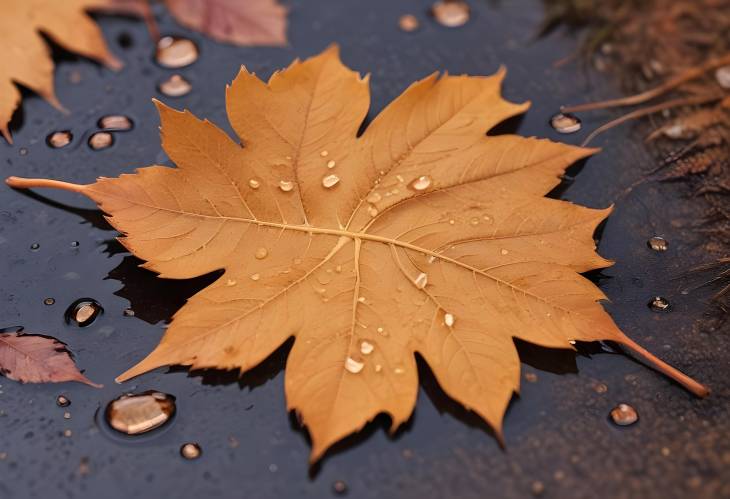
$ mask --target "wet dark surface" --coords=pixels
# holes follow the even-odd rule
[[[592,207],[616,206],[601,235],[600,253],[617,264],[592,276],[613,302],[605,306],[625,332],[664,359],[710,386],[714,394],[702,401],[627,356],[603,352],[594,345],[581,346],[582,355],[519,344],[525,375],[521,395],[514,398],[505,420],[506,451],[501,449],[486,425],[445,397],[424,365],[420,366],[422,389],[413,418],[395,437],[387,436],[383,419],[336,447],[314,469],[309,468],[307,435],[286,411],[282,373],[289,344],[240,380],[233,374],[158,370],[120,386],[112,380],[157,344],[166,321],[190,294],[206,285],[210,276],[189,282],[163,281],[138,268],[90,202],[69,193],[46,191],[40,197],[0,188],[0,327],[24,326],[26,331],[55,336],[68,345],[87,377],[106,386],[98,390],[80,384],[24,385],[0,377],[0,497],[256,497],[330,497],[345,487],[348,497],[378,498],[593,497],[730,497],[730,387],[727,356],[730,332],[699,327],[712,291],[706,287],[683,293],[690,283],[676,277],[703,260],[698,234],[691,229],[700,213],[680,184],[643,184],[624,197],[621,193],[653,165],[629,127],[601,136],[602,153],[588,161],[558,195]],[[608,76],[585,74],[575,67],[554,70],[551,63],[574,50],[574,39],[558,33],[535,44],[531,41],[542,15],[540,1],[472,2],[472,21],[457,29],[442,28],[426,15],[429,1],[292,1],[289,48],[241,48],[219,45],[175,25],[166,14],[159,16],[162,34],[189,36],[199,45],[201,58],[191,67],[169,71],[153,64],[154,48],[141,21],[104,17],[99,22],[115,53],[127,64],[119,74],[61,53],[56,76],[58,98],[72,113],[64,116],[38,98],[27,96],[14,123],[15,146],[0,143],[1,175],[40,176],[85,183],[99,176],[113,176],[166,159],[158,141],[158,118],[149,98],[156,97],[175,107],[185,107],[225,128],[224,89],[242,63],[262,76],[338,41],[346,64],[372,77],[373,112],[380,109],[414,80],[440,69],[454,73],[489,74],[505,63],[509,70],[504,93],[513,100],[532,99],[533,107],[517,125],[520,133],[577,143],[607,115],[583,117],[583,129],[576,135],[558,135],[547,124],[560,105],[617,95]],[[106,404],[124,392],[154,389],[176,396],[177,416],[166,426],[137,438],[116,434],[100,421]],[[102,115],[127,114],[135,124],[132,131],[116,132],[112,147],[95,152],[86,144]],[[105,311],[84,329],[65,321],[64,310],[81,297],[97,300]],[[193,92],[177,100],[159,95],[156,85],[176,71],[192,82]],[[612,407],[627,402],[640,413],[637,424],[618,428],[608,421]],[[51,149],[44,138],[55,130],[71,130],[74,141],[63,149]],[[422,25],[415,33],[402,33],[397,20],[404,13],[416,13]],[[203,455],[187,461],[179,453],[185,442],[199,442]],[[647,247],[648,238],[659,234],[669,241],[668,251],[656,252]],[[646,306],[656,296],[666,297],[672,308],[659,314]],[[59,393],[72,400],[68,408],[55,405]]]

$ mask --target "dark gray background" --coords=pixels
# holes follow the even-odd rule
[[[582,356],[521,345],[524,372],[537,374],[537,382],[523,382],[522,394],[514,399],[505,421],[506,450],[502,450],[483,423],[443,396],[427,369],[421,366],[422,388],[413,418],[394,438],[387,437],[381,419],[328,453],[321,465],[309,469],[307,436],[286,412],[283,388],[284,349],[241,381],[221,374],[191,377],[183,370],[157,370],[121,386],[112,380],[157,344],[166,320],[206,279],[190,282],[159,281],[122,250],[92,204],[76,195],[47,191],[39,199],[0,186],[0,327],[24,326],[26,331],[52,335],[67,343],[89,378],[106,386],[99,390],[78,384],[23,385],[0,377],[0,453],[0,497],[279,497],[329,497],[335,480],[346,481],[349,497],[443,498],[530,497],[535,480],[544,483],[543,497],[729,497],[730,452],[728,415],[728,331],[696,326],[708,309],[709,288],[680,293],[702,281],[677,279],[685,269],[704,261],[701,236],[692,228],[701,212],[680,184],[644,184],[625,197],[620,193],[653,166],[632,126],[628,126],[599,138],[604,151],[588,161],[557,196],[593,207],[617,206],[601,234],[600,253],[618,263],[593,277],[612,300],[607,309],[626,333],[666,360],[710,386],[714,393],[703,401],[628,357],[582,348]],[[165,160],[159,144],[153,96],[228,128],[224,110],[224,88],[242,63],[264,77],[296,58],[316,54],[332,42],[340,43],[344,62],[359,71],[372,73],[372,116],[414,80],[440,69],[453,73],[490,74],[502,63],[508,67],[505,95],[512,100],[533,100],[532,110],[510,129],[578,144],[585,133],[560,137],[546,124],[559,105],[619,95],[610,75],[583,72],[578,65],[554,70],[551,63],[575,50],[576,39],[562,32],[534,42],[543,11],[539,0],[495,3],[472,0],[473,16],[465,28],[442,28],[426,15],[430,0],[304,0],[291,2],[289,48],[241,48],[218,44],[178,26],[158,8],[162,33],[187,35],[200,45],[201,60],[180,72],[193,83],[194,92],[179,100],[158,95],[155,84],[172,73],[153,64],[152,45],[141,21],[101,16],[99,21],[112,49],[127,65],[119,74],[57,51],[56,89],[71,114],[64,116],[37,97],[27,95],[14,125],[15,146],[0,143],[1,175],[40,176],[85,183]],[[139,439],[118,438],[97,421],[96,411],[126,390],[162,390],[177,397],[178,415],[166,429]],[[95,153],[85,143],[101,115],[127,113],[137,125],[132,132],[117,133],[114,147]],[[93,297],[106,311],[92,326],[82,329],[64,323],[65,307],[80,297]],[[638,425],[615,428],[606,418],[611,408],[622,401],[633,405],[641,415]],[[69,128],[75,136],[71,146],[53,151],[44,143],[47,133]],[[399,15],[414,12],[423,24],[417,33],[405,34],[396,27]],[[203,458],[185,462],[177,452],[185,441],[200,442]],[[672,310],[661,314],[650,311],[646,303],[657,293],[671,300]],[[671,242],[666,254],[649,251],[645,240],[658,233]],[[54,401],[60,392],[72,399],[70,421]],[[583,123],[590,130],[611,115],[598,113]],[[125,318],[122,311],[131,304],[138,316]],[[69,82],[73,70],[83,75],[79,84]],[[606,383],[607,393],[596,393],[594,383]],[[89,474],[79,473],[81,460],[88,460]],[[133,44],[125,49],[118,41],[124,34]],[[55,306],[43,305],[45,297],[55,297]],[[236,449],[229,445],[230,435],[240,443]]]

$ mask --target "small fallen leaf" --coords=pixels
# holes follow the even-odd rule
[[[220,42],[230,43],[238,45],[256,45],[279,46],[286,45],[287,9],[275,0],[165,0],[168,9],[179,23],[189,28],[203,33]]]
[[[150,355],[119,377],[120,382],[163,365],[178,364],[199,368],[252,370],[291,337],[296,337],[287,362],[285,385],[288,407],[300,415],[312,438],[311,460],[317,460],[333,443],[356,431],[383,411],[391,416],[393,430],[410,418],[419,388],[415,353],[424,357],[445,393],[486,419],[501,440],[503,415],[520,382],[520,364],[513,338],[547,347],[571,349],[573,341],[611,340],[626,347],[699,396],[708,389],[650,354],[622,333],[598,303],[607,297],[580,273],[612,264],[595,253],[594,231],[611,210],[593,210],[544,196],[558,185],[566,167],[596,151],[517,135],[486,135],[498,123],[526,111],[528,104],[507,103],[499,94],[504,71],[489,77],[432,75],[411,85],[357,136],[369,107],[369,81],[342,65],[336,47],[273,75],[267,85],[244,68],[227,90],[227,113],[238,139],[234,141],[213,124],[158,103],[163,148],[177,167],[153,166],[84,186],[46,179],[7,179],[16,188],[53,187],[80,193],[96,201],[122,235],[121,242],[162,278],[186,279],[225,269],[215,282],[195,295],[177,312],[159,345]]]
[[[0,373],[9,378],[24,383],[33,383],[77,381],[98,388],[102,386],[92,382],[78,370],[65,344],[54,338],[38,335],[31,335],[18,332],[11,332],[7,333],[0,333]]]
[[[91,11],[142,15],[146,12],[147,4],[140,0],[3,0],[0,18],[0,51],[3,55],[3,62],[0,66],[0,131],[7,141],[12,143],[8,125],[22,98],[17,83],[34,91],[58,109],[64,110],[54,94],[54,68],[49,49],[41,34],[45,34],[64,49],[99,62],[114,70],[120,69],[122,64],[109,50],[97,25],[87,12]]]

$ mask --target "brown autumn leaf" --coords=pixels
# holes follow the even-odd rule
[[[203,33],[220,42],[230,43],[238,45],[256,45],[279,46],[286,45],[287,9],[274,0],[164,0],[168,8],[179,23],[189,28]]]
[[[244,146],[211,123],[160,104],[162,146],[177,168],[154,165],[114,179],[104,178],[85,186],[51,180],[8,178],[13,188],[54,187],[81,193],[96,201],[122,235],[121,242],[162,278],[186,279],[225,268],[217,281],[191,298],[175,315],[157,349],[117,379],[123,381],[160,366],[177,364],[200,368],[251,370],[291,337],[296,337],[287,362],[285,387],[289,409],[297,411],[312,436],[312,460],[318,459],[333,443],[358,430],[381,412],[390,414],[394,430],[411,416],[418,388],[415,353],[422,355],[446,393],[485,419],[501,439],[502,418],[513,393],[519,391],[520,365],[513,338],[552,348],[572,348],[571,341],[611,340],[627,347],[695,393],[706,396],[708,389],[648,353],[619,330],[599,303],[605,295],[580,273],[611,264],[596,254],[592,232],[609,213],[543,197],[557,185],[566,167],[596,151],[517,135],[486,135],[497,123],[527,110],[528,104],[511,104],[499,96],[504,70],[490,77],[432,75],[412,85],[357,135],[369,107],[369,81],[342,65],[336,47],[273,75],[267,84],[243,68],[226,93],[229,121]]]
[[[9,378],[24,383],[33,383],[77,381],[97,388],[103,386],[92,382],[78,370],[65,344],[54,338],[38,335],[29,335],[18,332],[0,333],[0,373]]]
[[[41,35],[45,34],[66,50],[99,62],[114,70],[121,68],[122,64],[108,49],[98,26],[87,13],[94,11],[143,15],[147,5],[137,0],[4,0],[0,17],[0,51],[3,55],[3,62],[0,66],[0,131],[7,141],[12,143],[8,125],[21,100],[21,94],[16,84],[29,88],[60,110],[64,110],[55,95],[53,71],[54,67],[49,48]]]

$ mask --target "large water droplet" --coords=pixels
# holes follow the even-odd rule
[[[635,409],[629,405],[624,403],[621,403],[611,410],[610,415],[611,420],[616,424],[620,426],[626,426],[631,425],[637,422],[639,417]]]
[[[345,369],[351,373],[356,374],[363,370],[364,364],[363,362],[360,362],[348,356],[345,362]]]
[[[552,117],[550,122],[552,127],[558,132],[564,134],[569,134],[577,132],[581,129],[581,121],[575,116],[570,114],[558,113]]]
[[[198,49],[194,42],[189,39],[167,36],[160,39],[157,45],[156,60],[159,65],[169,68],[178,68],[190,65],[196,61],[198,57]]]
[[[669,301],[665,298],[660,296],[656,296],[648,304],[650,308],[654,311],[662,312],[667,311],[670,307]]]
[[[414,284],[418,289],[422,289],[426,286],[428,281],[428,277],[426,273],[421,272],[414,280]]]
[[[52,133],[47,137],[46,141],[49,146],[53,148],[61,148],[71,143],[73,136],[71,132],[67,130],[62,131],[57,131]]]
[[[180,97],[189,93],[192,89],[192,85],[182,76],[178,74],[174,74],[167,79],[159,83],[158,90],[163,94],[169,97]]]
[[[288,192],[292,191],[294,187],[294,183],[291,181],[285,180],[281,180],[279,183],[279,188],[284,192]]]
[[[426,189],[430,186],[432,182],[430,176],[424,175],[426,176],[421,176],[413,180],[408,186],[413,190],[418,191],[422,191]]]
[[[88,139],[88,143],[91,148],[95,150],[99,150],[107,148],[113,145],[114,140],[112,134],[108,132],[96,132]]]
[[[129,435],[135,435],[148,432],[163,425],[169,421],[176,412],[175,398],[171,395],[154,391],[147,391],[140,394],[125,394],[109,403],[105,412],[105,417],[110,426],[117,431]]]
[[[444,316],[444,323],[447,327],[451,328],[454,324],[455,323],[455,319],[454,315],[450,313],[446,313]]]
[[[92,299],[85,298],[77,300],[70,305],[65,314],[66,322],[69,323],[74,323],[80,327],[86,327],[92,324],[97,317],[103,312],[103,309],[99,303]]]
[[[413,32],[419,28],[419,21],[414,15],[410,14],[405,14],[400,17],[398,23],[400,29],[405,32]]]
[[[470,19],[470,9],[467,3],[462,0],[439,0],[431,7],[431,12],[437,22],[442,25],[448,27],[458,27],[463,25]]]
[[[338,184],[340,180],[340,179],[337,175],[331,174],[324,177],[323,177],[322,181],[322,185],[326,188],[331,188]]]
[[[647,244],[652,250],[662,252],[667,250],[669,245],[668,241],[663,238],[659,236],[654,236],[647,241]]]
[[[368,355],[373,352],[374,348],[375,348],[373,344],[365,340],[363,340],[360,345],[360,350],[362,354],[367,355]]]
[[[259,247],[255,252],[255,258],[260,260],[264,259],[268,256],[268,252],[267,248],[263,247]]]
[[[198,458],[202,455],[202,450],[199,444],[190,442],[182,445],[180,449],[180,453],[182,457],[188,460],[193,460]]]
[[[123,131],[131,130],[133,127],[133,123],[131,119],[126,116],[122,115],[108,115],[101,118],[98,123],[98,126],[102,129],[106,130]]]

